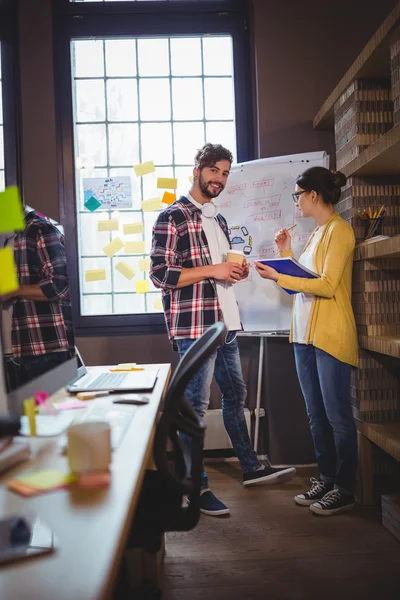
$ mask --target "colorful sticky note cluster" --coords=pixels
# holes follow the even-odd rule
[[[134,242],[126,242],[125,245],[125,252],[128,254],[143,254],[145,250],[145,242],[143,241],[136,241]]]
[[[15,186],[10,186],[0,193],[0,212],[1,216],[0,223],[0,233],[10,233],[16,231],[24,230],[26,225],[24,217],[22,205],[18,188]]]
[[[143,229],[143,224],[140,222],[136,222],[132,223],[127,223],[123,225],[123,231],[124,235],[134,234],[138,234],[143,233],[144,227]]]
[[[115,265],[115,269],[128,279],[131,280],[134,276],[136,272],[135,271],[127,262],[121,260],[120,262]]]
[[[143,212],[148,212],[157,210],[161,210],[163,208],[162,205],[161,199],[160,197],[156,197],[151,199],[142,201],[141,206]]]
[[[139,280],[137,281],[136,282],[136,293],[147,293],[149,290],[149,285],[147,280]]]
[[[90,282],[101,281],[106,280],[106,270],[104,269],[96,269],[94,270],[87,270],[85,273],[85,282]]]
[[[14,252],[12,247],[8,246],[0,250],[0,295],[6,295],[15,292],[19,287],[17,276],[15,263],[14,258]]]
[[[104,220],[98,221],[98,230],[99,232],[112,231],[117,231],[119,228],[119,223],[117,219],[111,219],[107,220]]]
[[[125,246],[124,245],[123,243],[119,238],[115,238],[114,240],[105,246],[103,248],[104,253],[110,258]]]
[[[139,269],[142,271],[149,271],[150,269],[150,258],[139,259]]]
[[[33,496],[67,487],[77,479],[76,475],[49,469],[35,472],[25,476],[19,477],[13,480],[9,481],[7,485],[10,490],[18,493],[24,496]]]
[[[166,191],[163,196],[162,201],[165,204],[171,205],[176,199],[176,194]]]
[[[153,161],[147,161],[149,162],[142,163],[134,166],[134,169],[137,177],[142,176],[155,172],[155,166]]]
[[[84,203],[84,207],[87,208],[90,212],[94,212],[95,210],[101,206],[101,204],[97,199],[92,196],[90,196]]]
[[[177,187],[178,182],[176,178],[158,178],[157,181],[157,188],[167,189],[171,189],[175,190]]]

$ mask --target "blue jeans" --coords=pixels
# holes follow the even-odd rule
[[[247,392],[242,373],[236,332],[229,332],[224,343],[209,357],[186,387],[186,396],[197,414],[203,418],[209,405],[211,383],[214,376],[222,394],[222,411],[224,425],[229,436],[236,454],[240,462],[243,472],[253,472],[261,466],[256,453],[252,447],[245,419],[244,408]],[[180,357],[182,357],[187,350],[195,341],[194,339],[187,338],[176,340]],[[185,451],[185,455],[188,467],[190,470],[190,453],[191,447],[190,438],[182,435]],[[206,474],[203,467],[203,478],[206,478]],[[206,479],[203,487],[207,485]]]
[[[353,493],[355,484],[357,467],[357,435],[350,402],[350,388],[351,366],[336,359],[329,354],[313,346],[294,343],[294,349],[297,373],[305,402],[319,470],[322,479],[334,482],[334,487],[345,493]]]

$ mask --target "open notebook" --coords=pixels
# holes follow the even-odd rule
[[[263,264],[271,267],[275,269],[278,273],[296,277],[311,279],[320,277],[314,272],[301,265],[297,260],[291,257],[286,257],[284,258],[280,258],[264,259],[257,261]],[[288,294],[293,294],[298,293],[294,291],[283,288]]]

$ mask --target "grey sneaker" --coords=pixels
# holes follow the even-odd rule
[[[305,506],[311,506],[315,502],[323,498],[326,493],[332,490],[333,484],[322,481],[315,478],[310,479],[311,484],[311,488],[303,494],[299,494],[294,497],[294,500],[297,504]]]

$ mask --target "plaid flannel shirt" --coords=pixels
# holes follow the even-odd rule
[[[161,289],[167,330],[171,341],[176,337],[199,338],[205,330],[217,321],[224,321],[219,303],[215,281],[210,278],[182,288],[176,289],[182,268],[193,268],[212,264],[208,243],[202,227],[201,211],[185,197],[181,197],[160,214],[153,228],[150,277],[154,285]],[[227,223],[220,213],[216,218],[230,245]]]
[[[14,239],[14,249],[19,285],[30,285],[39,284],[48,301],[35,301],[20,299],[14,300],[12,331],[12,352],[15,359],[24,356],[37,356],[58,351],[68,351],[70,356],[74,356],[74,341],[65,248],[64,237],[50,221],[39,216],[33,211],[26,216],[26,229],[17,233]]]

